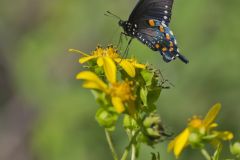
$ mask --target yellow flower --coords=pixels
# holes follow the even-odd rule
[[[233,134],[231,132],[225,131],[224,132],[214,131],[210,133],[210,129],[211,129],[217,126],[217,124],[215,123],[213,123],[215,119],[221,108],[221,105],[222,104],[218,103],[211,108],[207,114],[204,119],[198,118],[200,117],[195,116],[189,121],[188,126],[188,127],[181,132],[177,137],[169,143],[168,148],[169,151],[173,151],[173,152],[177,159],[184,148],[185,147],[191,143],[191,141],[189,141],[189,139],[191,135],[200,135],[200,137],[203,137],[209,135],[215,136],[214,137],[216,141],[217,137],[219,140],[219,138],[223,140],[230,140],[233,138]],[[201,143],[201,138],[200,138],[200,142],[198,138],[197,141],[197,142]]]
[[[83,87],[86,88],[95,89],[100,90],[106,92],[108,91],[108,87],[107,84],[106,84],[100,79],[99,78],[97,75],[92,72],[88,71],[85,71],[78,73],[76,77],[78,79],[82,79],[86,81],[83,83]]]
[[[169,151],[173,150],[174,154],[176,157],[177,158],[178,158],[184,147],[187,145],[189,136],[190,134],[190,132],[188,128],[185,128],[187,129],[183,129],[185,130],[183,131],[173,140],[169,143],[168,147],[168,151]]]
[[[116,48],[110,47],[105,48],[99,47],[97,47],[95,51],[94,51],[89,55],[82,52],[78,50],[73,49],[69,49],[69,52],[76,52],[81,54],[85,57],[81,57],[79,60],[79,63],[83,64],[84,63],[91,60],[96,59],[97,65],[103,67],[105,73],[110,82],[114,82],[115,80],[108,76],[111,75],[115,75],[116,73],[116,63],[120,65],[127,73],[130,77],[135,77],[136,73],[136,68],[140,68],[144,69],[146,66],[147,65],[136,63],[138,62],[134,59],[125,59],[120,56],[117,51]]]
[[[131,105],[133,100],[135,100],[135,97],[132,92],[133,92],[132,86],[132,82],[128,81],[118,82],[116,82],[116,77],[115,80],[109,84],[107,84],[100,79],[95,73],[88,71],[84,71],[77,74],[76,78],[85,80],[84,84],[83,82],[83,87],[91,89],[94,89],[102,91],[106,93],[111,98],[111,102],[114,107],[118,113],[122,113],[125,109],[125,106],[126,104]],[[111,74],[110,77],[112,76]]]

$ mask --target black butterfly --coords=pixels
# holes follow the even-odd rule
[[[130,45],[132,38],[136,38],[144,44],[146,45],[154,51],[159,51],[163,57],[164,62],[169,62],[173,60],[177,57],[185,63],[188,63],[188,60],[184,56],[180,54],[177,45],[176,39],[171,30],[169,29],[168,24],[170,23],[173,0],[139,0],[137,4],[133,10],[127,21],[120,20],[119,25],[124,29],[124,34],[131,37],[129,43]]]

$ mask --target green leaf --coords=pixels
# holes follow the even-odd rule
[[[222,144],[218,145],[218,147],[215,152],[212,158],[214,160],[219,160],[221,151],[222,151],[222,145],[220,145]]]
[[[97,75],[104,75],[104,71],[102,67],[100,67],[97,65],[96,65],[93,70]]]
[[[148,91],[147,100],[148,100],[148,104],[152,104],[156,102],[158,99],[160,95],[161,91],[161,87],[155,87],[155,88]]]
[[[141,74],[146,84],[146,86],[151,86],[153,77],[154,75],[154,73],[150,72],[147,70],[143,70],[142,69]]]
[[[140,91],[140,96],[144,106],[147,106],[148,103],[147,100],[148,102],[147,98],[148,94],[148,90],[145,88],[141,88]]]
[[[91,90],[92,94],[93,94],[95,99],[96,99],[96,101],[99,105],[103,107],[104,105],[105,107],[105,109],[107,105],[108,107],[110,103],[109,102],[107,99],[106,94],[104,92],[100,92],[95,90]]]
[[[204,136],[203,135],[202,139],[205,140],[209,141],[214,139],[218,136],[215,134],[212,134]]]
[[[148,104],[147,108],[146,106],[145,108],[146,108],[145,112],[147,113],[151,113],[155,111],[156,111],[157,106],[154,104]]]
[[[152,160],[160,160],[160,153],[158,152],[157,154],[153,153],[151,153],[152,155]]]

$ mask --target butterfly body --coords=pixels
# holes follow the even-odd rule
[[[184,63],[188,63],[188,60],[182,55],[179,52],[176,39],[173,33],[168,26],[171,16],[171,11],[173,0],[139,0],[139,1],[129,17],[130,18],[126,21],[119,20],[119,25],[124,29],[124,34],[130,37],[138,39],[141,42],[146,45],[154,51],[159,51],[162,56],[165,62],[169,62],[173,60],[177,57],[183,61]]]

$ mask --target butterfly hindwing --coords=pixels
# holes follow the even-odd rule
[[[139,28],[137,33],[136,38],[144,44],[148,46],[150,48],[155,51],[159,51],[163,57],[164,61],[169,62],[179,56],[180,52],[179,54],[177,44],[175,37],[172,32],[165,24],[158,20],[149,19],[151,20],[147,20],[143,28]]]
[[[156,51],[159,49],[159,44],[163,42],[164,36],[164,34],[153,28],[148,28],[144,29],[139,29],[137,39],[143,43],[144,44],[145,44],[153,50]]]

